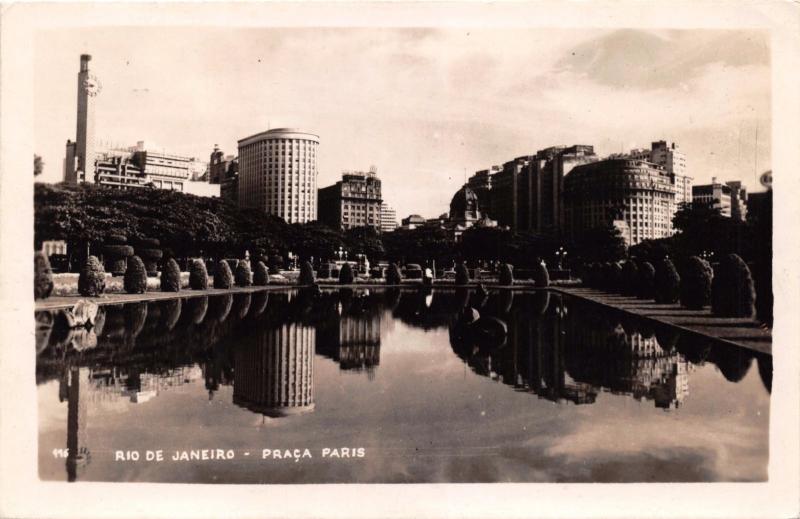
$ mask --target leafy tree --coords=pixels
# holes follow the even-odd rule
[[[44,163],[41,156],[34,154],[34,175],[35,177],[41,175],[43,172]]]
[[[359,227],[346,230],[344,234],[344,240],[348,249],[355,254],[364,254],[373,262],[383,259],[385,256],[385,251],[380,233],[373,227],[368,226],[364,227]]]
[[[425,264],[431,261],[435,261],[440,265],[451,265],[457,254],[453,237],[448,231],[439,228],[423,226],[412,230],[398,229],[385,235],[383,239],[386,255],[390,261]]]
[[[620,260],[624,258],[626,254],[625,242],[618,228],[611,225],[586,230],[577,237],[572,247],[576,252],[577,256],[584,261],[605,262],[611,262]]]

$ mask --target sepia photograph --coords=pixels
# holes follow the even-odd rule
[[[135,24],[113,17],[159,4],[110,4],[85,26],[57,22],[67,4],[39,8],[54,15],[25,36],[33,175],[14,173],[28,195],[4,194],[2,226],[24,227],[31,244],[16,243],[15,257],[34,271],[13,287],[32,301],[14,346],[31,361],[21,389],[29,396],[31,469],[37,482],[67,492],[86,483],[114,484],[111,489],[148,482],[217,490],[255,485],[276,495],[306,488],[427,488],[418,484],[550,484],[592,483],[657,484],[777,484],[773,466],[786,452],[770,438],[797,430],[783,427],[775,405],[797,396],[774,383],[773,370],[796,370],[795,324],[786,323],[786,271],[772,267],[778,251],[793,256],[795,243],[773,246],[774,217],[796,237],[796,220],[779,217],[773,201],[776,126],[779,41],[768,24],[541,26],[487,23],[392,23],[390,5],[364,23],[325,19],[326,4],[293,9],[317,14],[299,25],[263,17],[238,25],[224,21],[236,13],[247,19],[248,5],[222,14],[218,24],[166,16]],[[797,196],[784,160],[775,192]],[[15,221],[9,197],[30,217]]]

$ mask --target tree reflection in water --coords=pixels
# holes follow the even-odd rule
[[[755,360],[763,386],[771,391],[772,357],[739,349],[637,319],[547,291],[519,292],[500,290],[482,294],[479,290],[392,290],[345,289],[330,291],[263,292],[104,306],[94,328],[71,329],[61,312],[36,312],[37,383],[58,379],[61,399],[68,400],[68,444],[76,446],[76,457],[67,463],[68,478],[78,478],[80,466],[91,458],[84,440],[87,426],[84,399],[98,393],[133,404],[144,403],[172,387],[198,380],[212,399],[225,387],[235,404],[265,416],[278,417],[314,410],[314,355],[334,361],[343,373],[360,373],[373,380],[381,363],[381,345],[385,323],[396,320],[422,330],[447,329],[452,350],[474,372],[512,388],[557,403],[592,404],[600,392],[624,395],[667,409],[678,407],[689,395],[689,377],[695,364],[713,363],[729,382],[742,381]]]

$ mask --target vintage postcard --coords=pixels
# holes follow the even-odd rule
[[[2,106],[3,432],[3,517],[300,517],[669,516],[790,517],[798,511],[798,381],[796,244],[797,144],[798,7],[787,3],[676,5],[658,2],[603,4],[268,3],[3,4]]]

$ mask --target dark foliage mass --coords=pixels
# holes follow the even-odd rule
[[[257,261],[255,265],[253,283],[256,286],[265,286],[269,284],[269,274],[268,269],[265,264],[261,261]]]
[[[637,292],[637,296],[641,299],[649,300],[655,298],[655,268],[649,261],[644,261],[639,265],[638,272],[638,277],[639,283]]]
[[[217,265],[213,278],[214,278],[214,288],[221,289],[230,289],[233,285],[233,276],[230,268],[228,264],[225,260],[220,260]]]
[[[195,259],[190,262],[189,277],[189,285],[192,290],[204,290],[208,288],[208,273],[204,262],[199,259]]]
[[[533,279],[536,287],[545,287],[549,286],[550,282],[549,273],[546,266],[542,263],[538,263],[538,264],[534,266],[534,275]]]
[[[639,269],[637,265],[634,261],[628,260],[624,264],[622,268],[622,290],[625,295],[632,296],[636,296],[639,288]]]
[[[455,278],[454,282],[458,285],[465,285],[469,283],[470,280],[468,268],[462,263],[458,263],[455,268]]]
[[[513,270],[512,266],[506,263],[501,265],[499,273],[499,284],[505,286],[509,286],[514,283]]]
[[[174,259],[170,259],[166,262],[161,275],[160,285],[162,291],[173,292],[179,292],[181,287],[180,269],[177,263]]]
[[[655,289],[654,298],[657,303],[674,303],[678,301],[680,293],[680,277],[672,261],[668,258],[664,258],[659,264],[656,269],[655,278]]]
[[[682,306],[691,309],[701,309],[710,303],[713,270],[708,262],[696,256],[690,257],[680,278],[680,301]]]
[[[301,266],[298,280],[298,284],[303,286],[312,285],[316,282],[314,271],[312,266],[310,262],[306,261]]]
[[[36,252],[34,258],[34,295],[35,299],[46,299],[51,295],[54,285],[51,268],[47,256],[41,252]]]
[[[133,256],[128,259],[128,265],[124,277],[124,288],[127,293],[132,294],[138,294],[146,292],[147,288],[147,275],[144,263],[138,256]]]
[[[99,260],[94,256],[89,256],[80,272],[78,283],[78,290],[81,295],[87,297],[95,297],[102,294],[105,289],[105,272],[103,267]]]
[[[743,260],[737,254],[729,254],[723,258],[715,270],[712,285],[712,312],[717,316],[751,318],[755,315],[755,290],[751,272]]]
[[[391,285],[399,285],[402,281],[402,273],[399,267],[396,263],[391,263],[388,268],[386,274],[386,284]]]
[[[249,261],[240,259],[236,267],[235,276],[236,285],[240,287],[247,287],[253,285],[253,274],[251,270]]]
[[[352,267],[349,263],[344,263],[341,268],[339,274],[339,284],[352,284],[354,280],[354,275]]]

